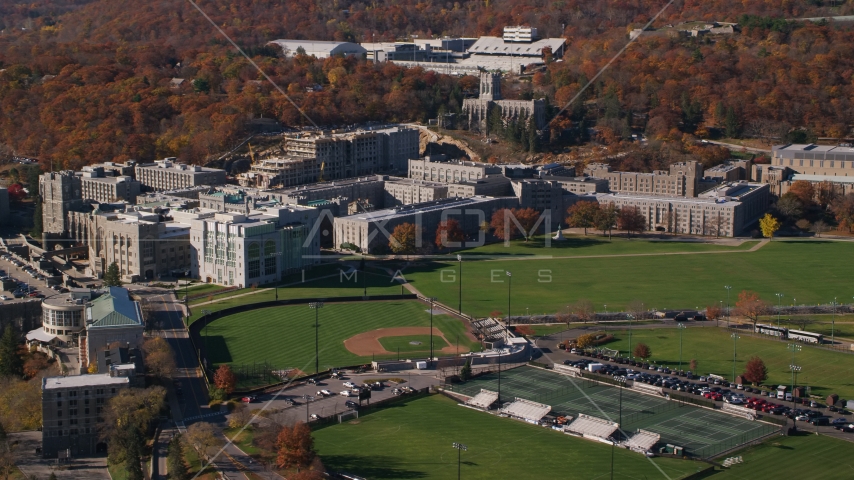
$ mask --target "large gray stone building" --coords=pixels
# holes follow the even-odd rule
[[[10,204],[8,190],[7,188],[0,188],[0,226],[7,226],[10,221]]]
[[[106,170],[102,167],[87,166],[83,168],[80,174],[81,190],[81,197],[84,202],[106,203],[122,201],[134,203],[140,192],[140,184],[130,176],[124,175],[113,175],[114,171]]]
[[[380,253],[387,252],[391,234],[396,226],[405,223],[415,224],[420,230],[422,234],[420,245],[425,247],[433,245],[436,229],[441,221],[452,218],[458,221],[464,232],[470,237],[477,239],[480,232],[481,223],[490,219],[494,211],[503,208],[513,208],[518,206],[518,199],[514,197],[491,198],[487,197],[473,197],[464,199],[453,198],[362,213],[334,219],[334,241],[336,246],[347,244],[355,245],[364,253]]]
[[[500,166],[480,162],[460,161],[445,161],[443,156],[436,159],[428,156],[422,159],[410,160],[408,164],[409,178],[442,183],[454,183],[468,181],[474,181],[482,179],[489,175],[501,174],[502,170]]]
[[[176,158],[172,157],[150,163],[141,163],[135,165],[136,179],[146,189],[158,191],[179,189],[204,185],[214,186],[226,183],[226,176],[224,170],[179,163]]]
[[[498,109],[502,118],[505,122],[516,121],[534,121],[537,129],[543,129],[546,124],[546,106],[545,101],[540,99],[532,100],[506,100],[502,98],[500,83],[500,73],[480,73],[480,93],[478,99],[463,99],[463,112],[468,115],[469,128],[476,128],[485,129],[490,112],[494,109]]]
[[[659,170],[649,173],[613,171],[610,165],[599,163],[591,163],[585,167],[584,174],[595,178],[608,180],[608,191],[618,193],[633,193],[654,195],[696,197],[699,193],[699,183],[703,176],[703,165],[695,161],[688,161],[671,164],[668,171]]]
[[[67,212],[81,210],[83,206],[81,184],[81,178],[72,171],[65,171],[44,173],[39,177],[40,196],[42,200],[43,224],[43,231],[48,234],[63,235],[68,231],[67,224]]]
[[[639,193],[597,193],[592,197],[602,205],[612,204],[620,208],[636,207],[646,220],[646,230],[687,234],[732,237],[742,234],[766,212],[770,204],[771,195],[769,185],[744,182],[733,182],[723,184],[696,197],[687,197],[643,194]]]

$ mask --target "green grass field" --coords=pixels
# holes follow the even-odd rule
[[[233,367],[268,362],[278,369],[297,368],[305,372],[313,372],[315,364],[314,325],[316,312],[305,305],[259,309],[214,320],[207,328],[201,330],[202,344],[207,340],[211,364],[231,363]],[[370,362],[372,357],[360,357],[348,351],[343,344],[344,340],[360,333],[386,327],[420,326],[429,327],[430,317],[427,306],[417,301],[396,301],[392,302],[378,302],[327,304],[319,311],[319,326],[320,368],[353,365]],[[458,335],[461,343],[473,348],[479,347],[478,342],[469,342],[466,336],[467,326],[461,321],[446,315],[434,315],[434,327],[438,328],[449,341],[455,341]]]
[[[733,286],[729,303],[735,304],[738,292],[745,289],[757,291],[766,301],[773,303],[775,293],[782,292],[789,298],[796,297],[799,304],[831,302],[834,297],[849,299],[854,289],[854,275],[850,275],[850,264],[839,259],[851,257],[853,246],[846,242],[818,241],[803,242],[774,240],[755,252],[675,255],[657,255],[625,257],[567,258],[529,258],[524,255],[499,260],[463,261],[463,312],[483,317],[496,310],[504,312],[507,308],[508,286],[505,270],[512,271],[511,314],[524,314],[527,308],[530,314],[554,313],[582,298],[591,299],[597,311],[621,311],[631,300],[640,300],[649,308],[664,309],[701,307],[727,300],[724,284]],[[406,277],[425,296],[434,296],[446,304],[457,305],[459,284],[456,277],[458,262],[421,260],[403,272]],[[688,251],[709,247],[695,244],[651,244],[633,240],[611,245],[558,250],[541,248],[532,249],[539,255],[603,255],[623,253],[655,253],[655,249],[665,249],[669,252]],[[478,250],[487,252],[502,247],[491,244]]]
[[[505,246],[503,242],[493,243],[479,247],[463,250],[461,253],[467,256],[476,255],[495,257],[520,255],[525,256],[540,256],[544,255],[553,256],[602,255],[686,252],[729,251],[747,250],[756,245],[759,241],[747,241],[737,246],[720,245],[709,243],[682,240],[670,237],[658,240],[628,239],[619,236],[613,237],[611,241],[604,237],[596,235],[585,236],[581,235],[568,235],[565,242],[551,242],[549,248],[545,247],[544,237],[540,236],[533,238],[527,242],[523,240],[512,240],[509,246]]]
[[[803,433],[795,436],[779,437],[732,454],[731,456],[743,456],[744,463],[735,465],[729,469],[704,477],[715,480],[754,480],[760,478],[820,478],[835,479],[852,478],[851,456],[854,455],[854,443],[826,436]]]
[[[835,392],[843,398],[854,398],[854,378],[851,374],[854,369],[854,355],[803,345],[802,350],[796,354],[795,363],[803,368],[798,377],[798,384],[811,386],[813,394],[825,396]],[[687,369],[688,362],[692,359],[698,360],[698,374],[717,373],[729,378],[732,374],[733,340],[725,329],[709,328],[689,328],[683,331],[683,369]],[[792,364],[792,354],[787,348],[788,342],[745,335],[741,335],[737,342],[736,376],[743,373],[748,359],[754,355],[762,358],[768,369],[768,380],[764,383],[790,385],[791,375],[788,365]],[[632,331],[632,344],[644,343],[651,347],[652,354],[650,361],[669,366],[677,366],[679,359],[679,330],[674,328],[638,329]],[[618,340],[607,344],[607,348],[619,349],[626,355],[629,349],[629,339],[626,331],[613,331]]]
[[[315,445],[327,469],[345,471],[373,479],[438,479],[457,478],[457,451],[451,447],[454,442],[465,444],[468,450],[461,453],[461,477],[466,479],[529,478],[609,478],[612,448],[604,444],[576,438],[554,431],[458,406],[456,402],[443,396],[435,395],[392,405],[361,417],[356,421],[324,427],[314,431]],[[673,459],[650,459],[626,450],[616,449],[614,462],[616,479],[663,478],[662,471],[670,478],[678,479],[706,465],[697,462]]]
[[[357,281],[354,277],[348,278],[333,274],[331,277],[308,280],[304,283],[278,288],[278,299],[317,298],[327,298],[345,296],[361,296],[365,290],[360,277]],[[207,297],[196,300],[190,304],[191,312],[190,323],[202,316],[201,310],[206,309],[214,312],[236,306],[252,303],[257,303],[276,300],[277,291],[273,288],[263,289],[259,287],[258,291],[248,288],[228,292],[214,296],[214,303],[198,304],[210,301]],[[401,294],[402,289],[399,284],[390,282],[388,277],[376,274],[369,274],[366,283],[368,296],[377,295],[392,295]]]
[[[386,337],[378,339],[380,343],[387,351],[396,352],[399,348],[400,353],[426,352],[430,352],[430,335],[412,335],[414,336]],[[449,345],[439,336],[432,336],[434,350],[441,349]],[[417,345],[413,345],[409,342],[421,342]]]

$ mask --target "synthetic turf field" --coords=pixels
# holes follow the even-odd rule
[[[394,404],[362,416],[357,420],[323,427],[314,431],[315,447],[327,469],[348,472],[372,479],[442,479],[457,478],[457,451],[451,445],[456,442],[466,445],[468,450],[461,452],[461,479],[545,479],[549,478],[600,479],[610,478],[611,446],[573,437],[549,429],[495,416],[460,406],[454,401],[439,394]],[[701,462],[664,458],[648,459],[636,453],[617,448],[614,452],[615,480],[680,478],[707,466]]]
[[[778,427],[747,420],[685,404],[634,392],[630,389],[622,389],[622,407],[623,431],[629,433],[642,429],[661,434],[661,441],[685,447],[688,452],[694,455],[705,457],[776,431]],[[550,405],[556,414],[575,416],[581,413],[616,422],[620,420],[620,392],[617,388],[530,367],[522,367],[502,372],[501,389],[502,402],[512,401],[514,396]],[[454,386],[453,390],[471,396],[483,389],[498,391],[498,373],[490,373],[463,384]]]

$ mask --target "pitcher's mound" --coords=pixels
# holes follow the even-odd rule
[[[386,350],[379,341],[380,338],[388,337],[422,335],[430,335],[431,331],[429,327],[394,327],[392,328],[382,328],[358,334],[344,341],[345,348],[352,353],[360,356],[385,355],[394,353]],[[439,329],[434,327],[432,331],[432,335],[441,337],[449,346],[437,351],[444,354],[465,353],[469,351],[468,346],[460,345],[459,350],[448,341]],[[409,342],[414,344],[419,342]]]

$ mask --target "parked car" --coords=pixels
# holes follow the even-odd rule
[[[345,406],[348,408],[353,409],[358,408],[358,404],[356,402],[348,400],[348,401],[345,402]]]
[[[833,426],[844,425],[851,423],[846,419],[842,418],[835,418],[831,423]]]
[[[320,419],[319,415],[315,414],[311,414],[310,417],[310,421],[315,421],[320,420]]]
[[[333,394],[330,390],[326,389],[322,389],[317,392],[317,395],[322,396],[332,396]]]
[[[813,418],[810,422],[811,425],[820,426],[825,426],[829,425],[829,418],[827,417],[815,417],[817,418]]]
[[[244,403],[252,403],[256,401],[257,401],[257,397],[255,396],[245,396],[241,398],[241,401]]]
[[[355,395],[352,391],[348,390],[344,390],[340,392],[340,395],[343,396],[348,397],[355,396]]]
[[[343,386],[350,388],[352,388],[356,386],[353,382],[347,381],[343,383]]]

